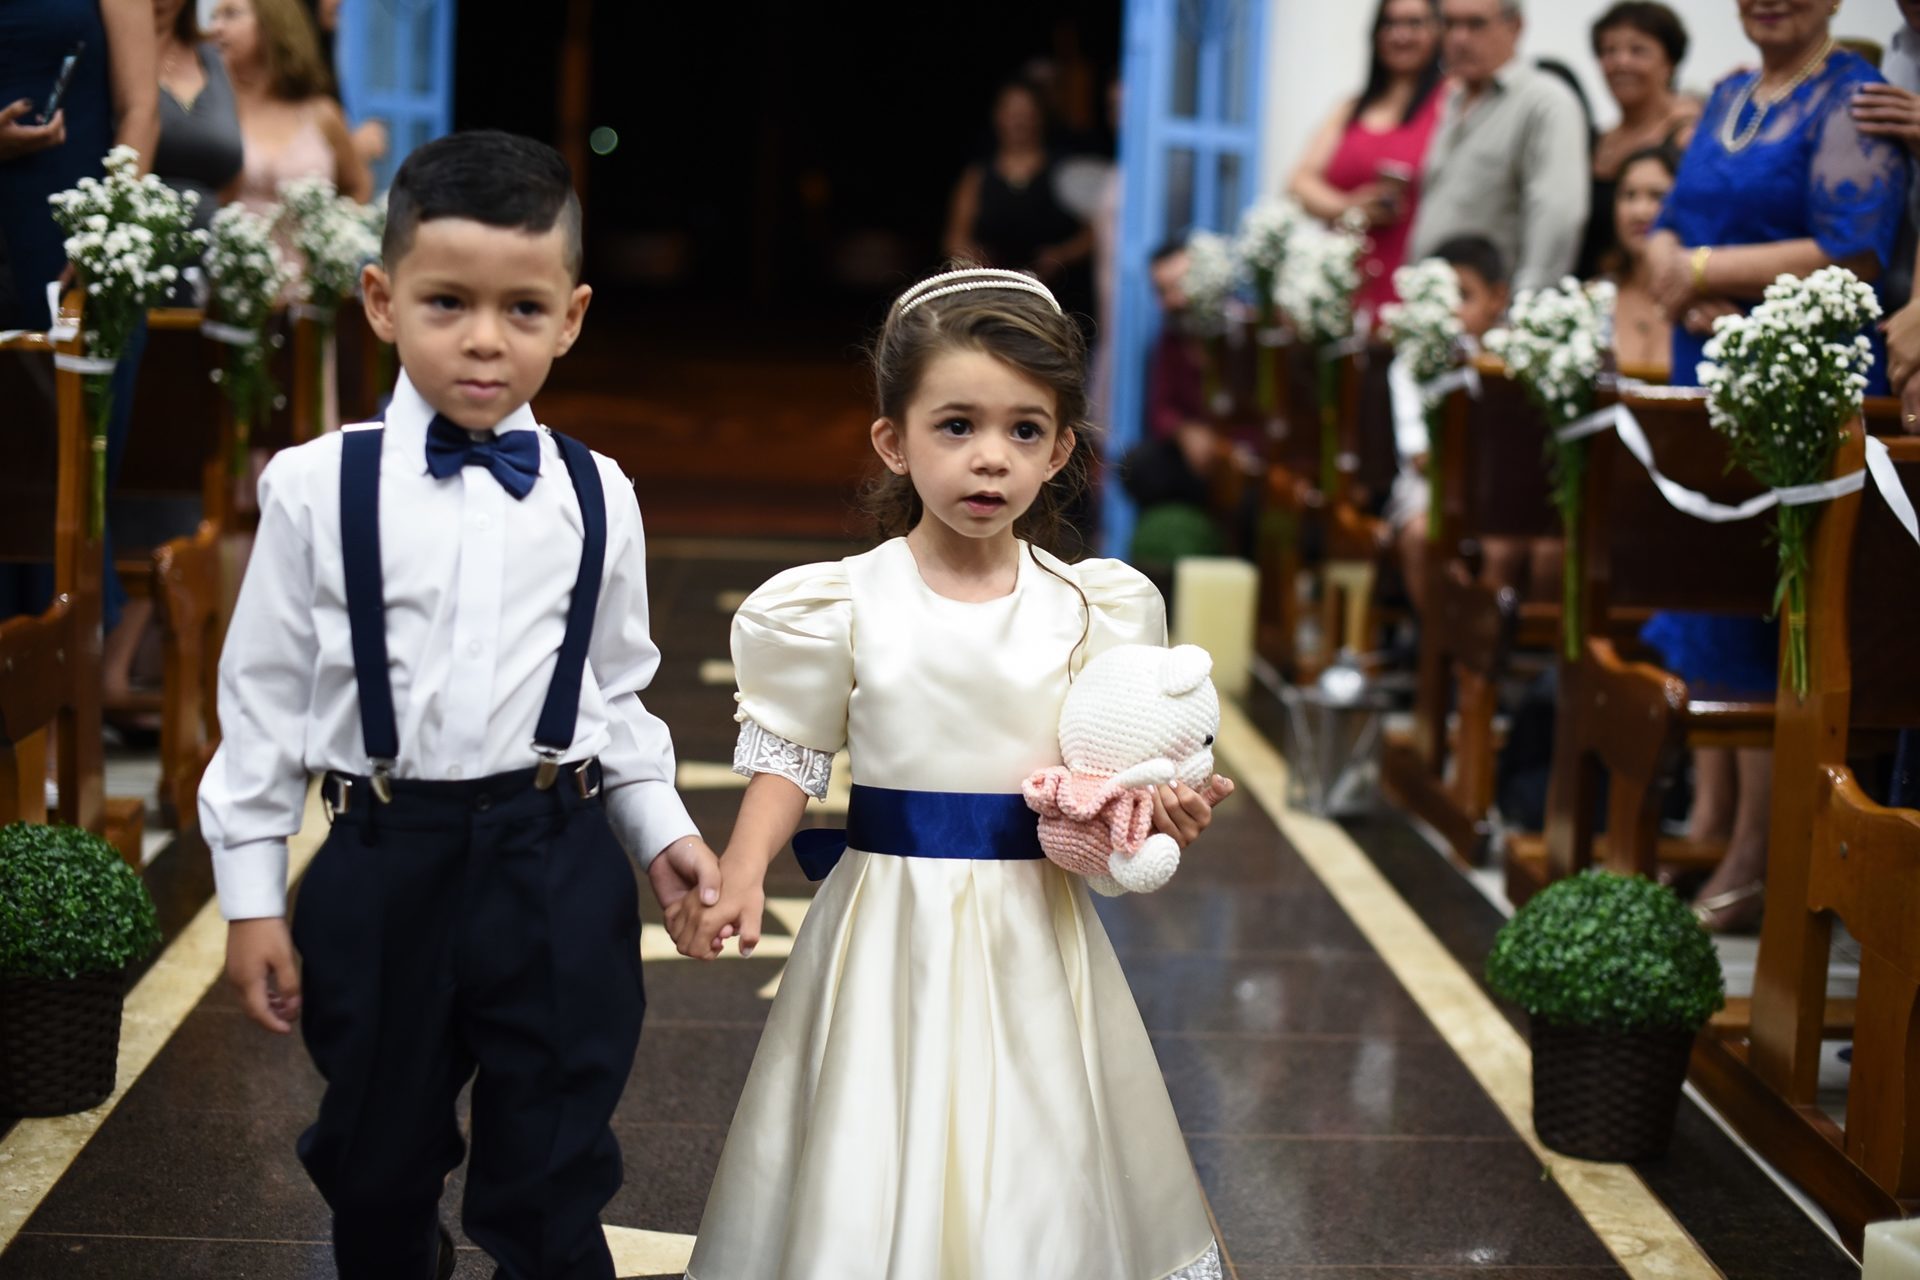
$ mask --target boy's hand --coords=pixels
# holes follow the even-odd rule
[[[729,937],[738,936],[742,958],[749,958],[760,940],[765,899],[764,886],[765,867],[750,866],[750,861],[736,858],[732,862],[722,861],[723,881],[718,902],[683,918],[684,929],[675,930],[675,940],[682,954],[698,959],[712,959],[720,952]]]
[[[1181,782],[1156,788],[1154,826],[1156,831],[1171,836],[1183,849],[1192,844],[1210,825],[1213,806],[1234,793],[1235,785],[1225,776],[1217,776],[1204,794]]]
[[[300,979],[288,926],[284,916],[230,921],[227,951],[227,978],[240,994],[246,1014],[258,1024],[279,1034],[289,1033],[301,1007]]]
[[[672,928],[676,918],[697,903],[709,906],[719,898],[721,875],[716,855],[700,837],[692,836],[677,840],[654,858],[647,869],[649,882],[656,899],[667,914],[670,928],[677,936],[678,930]]]

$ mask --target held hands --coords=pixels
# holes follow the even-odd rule
[[[282,1035],[290,1032],[301,1008],[301,985],[289,929],[284,916],[230,921],[225,976],[240,995],[247,1017],[264,1027]]]
[[[1170,836],[1185,850],[1210,826],[1213,807],[1232,795],[1236,789],[1235,784],[1226,776],[1217,776],[1205,793],[1197,791],[1183,782],[1156,787],[1154,791],[1154,827],[1157,832]]]
[[[747,855],[731,852],[720,862],[721,884],[715,901],[701,904],[689,897],[668,913],[668,928],[681,955],[700,960],[715,959],[729,938],[738,936],[741,958],[750,958],[760,939],[765,902],[765,864]]]
[[[657,901],[667,915],[670,929],[676,914],[699,904],[710,905],[719,898],[721,877],[717,859],[710,847],[699,836],[689,836],[676,841],[660,853],[647,868],[649,882]]]
[[[56,111],[52,119],[42,126],[25,120],[34,105],[28,100],[22,99],[0,108],[0,162],[12,161],[63,144],[67,138],[64,110]]]

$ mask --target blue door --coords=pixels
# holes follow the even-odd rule
[[[1148,360],[1158,332],[1159,316],[1148,273],[1150,256],[1161,243],[1197,228],[1230,231],[1255,193],[1261,125],[1268,0],[1125,0],[1120,214],[1109,459],[1116,462],[1142,437]],[[1124,557],[1131,541],[1135,513],[1115,483],[1103,493],[1107,553]]]
[[[403,158],[416,147],[451,130],[453,83],[453,34],[456,0],[343,0],[335,55],[342,96],[351,125],[374,119],[385,123],[392,141],[387,154],[375,164],[375,190],[385,190]]]

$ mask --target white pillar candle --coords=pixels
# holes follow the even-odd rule
[[[1865,1233],[1862,1280],[1920,1280],[1920,1218],[1867,1225]]]
[[[1172,637],[1175,643],[1199,645],[1213,656],[1212,680],[1223,695],[1244,696],[1249,689],[1258,593],[1258,570],[1248,562],[1232,558],[1190,557],[1176,561]]]

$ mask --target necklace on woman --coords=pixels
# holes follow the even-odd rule
[[[1758,73],[1739,91],[1720,125],[1720,140],[1725,150],[1731,153],[1741,152],[1757,137],[1771,108],[1789,97],[1822,66],[1835,47],[1835,40],[1830,36],[1814,57],[1804,64],[1785,85],[1762,100],[1756,94],[1763,73]],[[1752,118],[1747,127],[1739,128],[1738,121],[1750,103],[1755,107]]]

